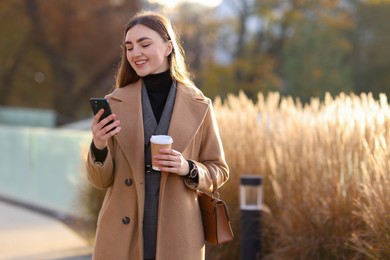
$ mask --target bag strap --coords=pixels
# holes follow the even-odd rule
[[[220,197],[220,195],[218,191],[217,179],[213,171],[209,171],[210,174],[212,178],[213,184],[212,199],[216,198],[219,199]]]

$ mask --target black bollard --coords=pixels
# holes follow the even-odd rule
[[[241,210],[240,211],[240,250],[241,260],[258,260],[262,258],[262,230],[261,223],[262,195],[262,176],[241,176],[240,191]]]

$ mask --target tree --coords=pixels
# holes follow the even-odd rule
[[[198,4],[190,3],[183,3],[177,7],[177,11],[172,16],[172,22],[177,30],[186,53],[187,62],[192,70],[196,72],[200,70],[208,61],[214,57],[215,36],[219,26],[218,22],[213,17],[214,10]]]
[[[258,7],[258,1],[250,0],[241,1],[231,0],[226,2],[235,18],[227,16],[220,18],[219,24],[221,24],[219,37],[217,40],[220,48],[224,48],[224,53],[230,55],[233,60],[229,63],[225,63],[219,64],[214,61],[210,61],[206,69],[200,72],[201,84],[206,94],[212,96],[219,95],[224,97],[229,93],[238,93],[240,89],[245,92],[250,98],[256,99],[258,91],[278,90],[281,82],[275,73],[276,65],[275,58],[267,52],[261,42],[256,42],[255,35],[259,27],[261,27],[261,19],[255,15]]]
[[[332,0],[311,1],[307,0],[300,1],[288,0],[259,0],[253,1],[247,0],[243,2],[232,1],[228,3],[234,3],[237,11],[236,20],[239,25],[236,34],[238,39],[236,47],[241,50],[235,52],[234,61],[226,66],[234,66],[230,71],[236,75],[231,79],[237,87],[245,92],[252,99],[256,99],[256,93],[260,91],[266,92],[270,90],[277,90],[287,94],[301,97],[306,100],[313,96],[320,95],[327,91],[335,94],[341,91],[352,91],[351,61],[352,45],[348,37],[353,29],[352,6]],[[247,17],[242,18],[241,14]]]
[[[121,1],[99,0],[95,1],[91,4],[81,0],[72,1],[60,0],[55,1],[33,0],[23,1],[3,1],[0,5],[0,10],[11,13],[9,17],[2,19],[2,25],[8,29],[2,37],[3,41],[0,48],[12,49],[4,55],[4,71],[0,74],[1,90],[0,104],[12,106],[19,105],[34,107],[54,108],[58,114],[57,121],[58,125],[66,123],[90,114],[87,100],[93,95],[105,95],[112,87],[115,67],[119,60],[120,48],[122,37],[121,33],[127,20],[134,14],[138,6],[138,1]],[[9,32],[18,31],[18,23],[23,23],[21,34],[15,37],[18,41],[14,41],[6,36]]]
[[[324,97],[326,92],[336,95],[341,92],[352,92],[352,66],[350,58],[351,47],[349,42],[335,29],[315,21],[302,21],[295,26],[294,36],[287,40],[282,54],[283,59],[282,68],[283,78],[286,83],[285,89],[282,90],[284,94],[300,97],[303,101],[308,102],[311,97]]]
[[[390,43],[390,36],[388,32],[388,25],[390,22],[390,3],[383,2],[377,3],[361,3],[356,13],[357,27],[354,36],[354,68],[355,72],[354,83],[356,93],[367,92],[372,92],[376,97],[380,93],[385,93],[389,98],[390,94],[390,74],[388,73],[390,66],[390,51],[388,47]]]

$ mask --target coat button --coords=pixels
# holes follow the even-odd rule
[[[131,178],[127,178],[125,181],[125,183],[127,186],[131,186],[133,184],[133,180]]]
[[[145,172],[147,173],[151,173],[152,171],[152,166],[147,164],[146,166],[145,164]]]
[[[130,222],[130,218],[128,217],[124,217],[122,220],[122,222],[123,224],[128,225]]]

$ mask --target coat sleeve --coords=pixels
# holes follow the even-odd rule
[[[102,162],[97,161],[91,149],[89,150],[86,164],[87,172],[87,177],[91,184],[95,187],[99,189],[106,189],[112,185],[114,178],[114,167],[112,151],[113,151],[113,142],[111,137],[108,143],[107,155],[104,161]]]
[[[198,166],[198,183],[193,182],[187,178],[185,178],[185,182],[188,187],[208,192],[212,192],[212,179],[210,173],[213,172],[217,178],[217,183],[218,187],[222,186],[229,178],[229,169],[225,159],[225,156],[214,111],[210,101],[208,98],[209,108],[203,123],[202,128],[201,149],[200,147],[199,155],[197,160],[191,160]]]

